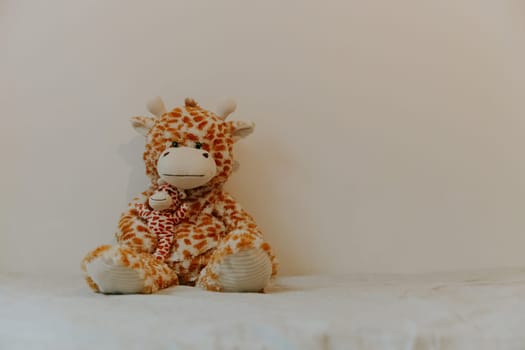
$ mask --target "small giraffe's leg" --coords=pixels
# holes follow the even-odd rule
[[[82,262],[82,269],[85,273],[88,284],[94,291],[109,294],[113,294],[152,293],[160,289],[178,284],[177,274],[165,264],[154,259],[151,254],[137,252],[125,247],[116,245],[118,246],[102,246],[87,255]]]
[[[275,257],[270,251],[270,246],[262,240],[261,236],[247,232],[241,233],[237,231],[232,231],[224,240],[215,251],[212,255],[208,264],[201,272],[196,286],[213,291],[236,292],[262,292],[277,271],[277,265]]]
[[[153,255],[154,258],[159,261],[164,261],[168,258],[171,253],[172,246],[174,238],[173,229],[173,224],[171,227],[167,225],[165,230],[157,235],[158,237],[158,242],[157,247]]]

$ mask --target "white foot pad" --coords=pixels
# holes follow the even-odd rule
[[[234,254],[225,258],[220,265],[219,271],[220,271],[218,279],[225,292],[261,292],[267,285],[270,279],[272,271],[272,265],[267,253],[259,249],[249,249]]]
[[[101,293],[110,294],[129,294],[140,293],[144,287],[144,281],[140,276],[138,272],[128,267],[118,266],[111,263],[108,263],[101,258],[98,258],[86,265],[87,273],[97,285]]]

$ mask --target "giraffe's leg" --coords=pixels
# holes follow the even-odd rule
[[[95,292],[128,294],[131,293],[151,293],[178,283],[177,274],[164,263],[155,260],[151,254],[158,243],[155,234],[151,233],[139,218],[130,213],[121,217],[119,225],[119,231],[116,236],[119,245],[113,246],[101,246],[87,255],[82,262],[82,267],[88,284]]]
[[[275,257],[270,251],[270,246],[262,240],[260,236],[247,232],[241,233],[233,231],[225,239],[213,253],[208,264],[201,272],[198,280],[197,285],[205,289],[214,291],[235,292],[261,292],[268,284],[272,276],[276,275],[277,269],[277,265]]]

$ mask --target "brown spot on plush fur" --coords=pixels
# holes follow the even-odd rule
[[[88,276],[85,276],[85,279],[89,287],[94,291],[98,293],[100,291],[97,284]]]
[[[199,250],[205,246],[206,246],[207,242],[206,241],[202,241],[198,243],[193,246],[198,250]]]
[[[199,130],[203,130],[206,125],[207,125],[207,121],[204,121],[200,122],[197,126]]]
[[[122,264],[125,266],[129,266],[131,265],[129,260],[127,254],[122,254],[121,259]]]

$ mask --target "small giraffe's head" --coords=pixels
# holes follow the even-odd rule
[[[146,137],[146,145],[143,158],[146,164],[146,172],[152,182],[156,182],[160,179],[180,189],[194,189],[205,185],[212,186],[226,182],[234,167],[232,148],[234,142],[250,134],[254,128],[254,123],[237,121],[225,121],[226,117],[235,110],[235,103],[225,104],[219,113],[215,114],[202,108],[193,100],[186,98],[184,106],[175,108],[171,111],[167,112],[161,99],[157,98],[148,104],[148,109],[156,117],[135,117],[131,118],[132,125],[138,132]]]
[[[149,197],[148,202],[150,206],[152,209],[160,211],[172,208],[173,205],[173,200],[169,193],[165,191],[156,191],[154,194]]]

